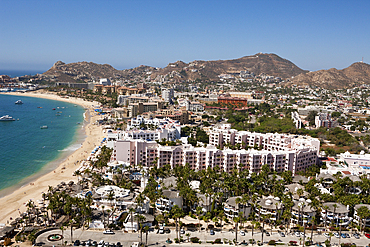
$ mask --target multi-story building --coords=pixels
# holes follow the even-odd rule
[[[327,128],[331,128],[332,126],[332,121],[329,113],[319,113],[315,118],[315,124],[316,128],[325,127]]]
[[[180,195],[179,197],[179,191],[167,190],[163,190],[162,193],[162,197],[158,199],[157,200],[155,204],[156,205],[156,209],[161,212],[167,212],[171,211],[172,207],[175,205],[182,209],[183,207],[183,199]]]
[[[171,89],[162,88],[161,95],[162,93],[162,99],[166,102],[170,102],[174,97],[174,89],[170,88]]]
[[[299,200],[295,200],[292,208],[292,212],[291,223],[298,224],[304,224],[306,225],[312,221],[313,217],[315,214],[315,209],[310,206],[311,200],[309,199],[305,200],[304,198],[300,198]]]
[[[245,218],[248,218],[249,215],[251,210],[251,205],[248,203],[244,204],[239,202],[237,202],[238,198],[242,199],[241,198],[240,196],[238,197],[231,197],[227,199],[224,205],[224,212],[227,218],[228,217],[230,219],[241,216]]]
[[[244,132],[238,132],[229,128],[226,124],[221,131],[215,131],[210,136],[210,144],[205,147],[194,147],[187,144],[176,146],[162,146],[150,140],[160,140],[164,138],[168,140],[174,140],[180,137],[181,128],[176,121],[153,119],[132,118],[130,128],[136,127],[142,124],[161,126],[154,131],[142,130],[132,130],[125,132],[108,132],[108,144],[114,147],[114,155],[113,159],[137,165],[140,164],[147,167],[155,165],[161,167],[168,164],[172,167],[179,165],[189,165],[191,169],[198,170],[202,170],[218,166],[222,171],[230,172],[236,167],[242,169],[246,169],[251,172],[260,172],[263,165],[268,165],[270,169],[279,172],[290,170],[294,174],[316,163],[320,144],[317,139],[309,137],[301,137],[279,134],[267,134]],[[230,143],[234,143],[235,139],[239,142],[242,140],[247,145],[255,146],[263,150],[249,149],[234,150],[228,149],[219,150],[214,144],[221,143],[225,140]]]
[[[302,120],[299,115],[297,111],[295,111],[291,113],[291,116],[296,128],[298,129],[302,128]]]
[[[271,215],[270,218],[270,220],[276,221],[281,214],[282,213],[281,210],[283,206],[280,200],[280,198],[271,196],[267,196],[269,197],[265,197],[261,198],[258,202],[257,201],[258,207],[256,207],[256,215],[258,216],[267,215]]]
[[[337,225],[347,225],[351,222],[352,218],[348,215],[349,211],[348,206],[346,206],[340,203],[329,202],[323,204],[321,214],[321,218],[328,223],[333,223]]]

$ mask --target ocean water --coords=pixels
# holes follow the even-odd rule
[[[47,71],[48,70],[6,70],[0,69],[0,75],[7,75],[13,78],[16,77],[18,77],[26,75],[32,75],[41,74]]]
[[[84,138],[85,138],[83,128],[84,120],[83,116],[84,112],[83,108],[69,103],[51,100],[30,97],[7,95],[0,95],[0,116],[9,115],[16,119],[16,121],[0,121],[0,172],[1,176],[0,183],[0,197],[10,193],[16,188],[28,183],[39,176],[55,169],[58,164],[75,150],[79,148]],[[25,104],[19,105],[14,103],[20,99]],[[39,127],[47,125],[48,129],[42,129]]]

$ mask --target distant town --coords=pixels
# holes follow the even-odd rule
[[[153,69],[143,70],[139,76],[128,79],[121,77],[80,77],[79,81],[61,81],[49,74],[11,78],[5,75],[0,76],[0,91],[7,92],[54,94],[65,99],[77,98],[96,103],[93,113],[100,117],[94,124],[99,127],[106,137],[79,165],[70,181],[63,181],[56,187],[47,188],[39,201],[27,201],[27,210],[0,228],[0,239],[5,244],[23,242],[46,246],[63,245],[105,246],[108,241],[115,246],[194,244],[210,245],[215,244],[240,245],[367,246],[370,236],[370,107],[370,84],[343,89],[327,89],[310,85],[284,84],[291,80],[273,75],[245,70],[219,74],[215,80],[173,80],[191,73],[199,73],[199,68],[194,65],[178,71],[152,77]]]

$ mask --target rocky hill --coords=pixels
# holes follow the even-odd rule
[[[188,63],[180,61],[168,64],[165,68],[156,68],[148,66],[140,66],[132,69],[120,70],[116,70],[111,66],[106,64],[102,65],[89,62],[82,62],[66,64],[60,61],[56,62],[44,75],[55,76],[58,81],[71,82],[92,80],[102,78],[113,78],[129,80],[144,78],[154,80],[166,78],[175,82],[179,82],[187,80],[194,80],[198,79],[205,80],[217,80],[219,74],[236,73],[247,70],[257,75],[264,73],[272,76],[284,78],[291,78],[307,71],[301,69],[288,60],[282,58],[274,54],[265,54],[260,53],[250,56],[246,56],[238,59],[228,60],[206,61],[195,61]]]
[[[169,75],[180,80],[192,80],[199,79],[216,80],[220,74],[234,73],[238,73],[241,71],[248,71],[252,72],[256,75],[262,74],[262,73],[276,77],[287,78],[308,72],[301,69],[288,60],[282,58],[275,54],[267,54],[259,53],[251,56],[246,56],[238,59],[228,60],[204,61],[195,61],[187,63],[180,61],[168,64],[165,68],[154,71],[151,78],[155,78],[159,76]]]
[[[337,89],[350,88],[364,84],[370,84],[370,65],[362,62],[358,62],[353,64],[347,68],[340,70],[334,68],[327,70],[321,70],[313,72],[303,73],[295,77],[289,82],[286,85],[294,84],[304,86],[308,85],[312,86],[316,86],[328,89]]]

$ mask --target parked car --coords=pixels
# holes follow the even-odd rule
[[[360,237],[360,235],[356,233],[354,233],[353,236],[354,237],[357,239],[361,238]]]
[[[160,227],[158,233],[160,234],[164,234],[164,227]]]
[[[240,234],[241,236],[245,236],[245,232],[242,230],[241,229]]]
[[[279,232],[279,233],[281,237],[285,237],[285,234],[283,232]]]
[[[80,244],[80,240],[75,240],[73,245],[75,246],[79,246]]]
[[[115,234],[112,230],[108,229],[108,230],[103,231],[103,234]]]
[[[306,234],[304,232],[300,232],[300,234],[302,237]]]
[[[365,236],[368,238],[370,238],[370,234],[369,233],[365,233]]]
[[[266,231],[265,234],[266,232],[266,236],[270,236],[270,233]]]
[[[325,233],[323,234],[326,238],[330,238],[330,237],[329,233]]]
[[[181,229],[180,232],[180,234],[185,234],[185,230],[183,229]]]
[[[300,232],[295,232],[295,236],[298,237],[300,237]]]
[[[346,234],[345,232],[346,238],[350,238],[350,236],[347,232]]]
[[[93,241],[92,244],[93,247],[97,247],[98,243],[97,245],[97,241]]]
[[[214,230],[210,230],[210,235],[215,235],[215,234]]]
[[[335,232],[334,235],[337,239],[338,238],[340,237],[339,233]]]
[[[346,238],[346,234],[344,233],[342,233],[341,236],[342,238]]]
[[[122,247],[122,244],[119,242],[117,242],[116,245],[118,247]]]

